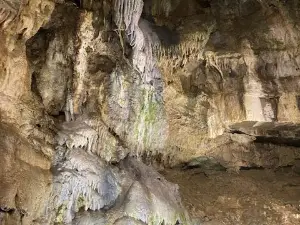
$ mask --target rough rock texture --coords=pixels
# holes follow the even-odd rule
[[[58,152],[54,167],[54,183],[51,198],[53,198],[52,205],[48,206],[46,215],[42,223],[48,224],[52,222],[70,224],[75,220],[75,224],[126,224],[125,220],[131,220],[147,224],[160,224],[164,222],[166,224],[189,224],[188,216],[181,205],[177,187],[167,181],[159,174],[152,169],[133,159],[126,159],[116,166],[108,165],[103,161],[93,155],[79,148],[74,148],[71,150],[67,150],[61,147]]]
[[[72,2],[30,1],[19,3],[15,18],[4,16],[1,31],[2,54],[1,61],[1,169],[0,218],[1,224],[162,224],[189,224],[189,218],[181,203],[176,185],[169,183],[151,168],[131,157],[140,155],[149,149],[162,150],[164,134],[157,132],[162,124],[157,122],[163,113],[160,94],[150,84],[144,84],[139,73],[135,71],[130,62],[125,56],[125,49],[130,55],[130,48],[122,46],[124,40],[120,41],[112,17],[114,9],[110,2],[91,2],[91,6],[77,5]],[[7,2],[4,2],[3,10],[7,10]]]
[[[161,62],[167,84],[164,91],[165,103],[168,119],[171,144],[179,148],[183,155],[183,159],[190,157],[187,152],[197,155],[205,154],[210,151],[206,140],[222,135],[232,124],[242,121],[271,121],[275,123],[290,122],[295,123],[299,122],[299,112],[297,92],[299,84],[298,59],[299,28],[298,19],[299,7],[297,1],[261,1],[250,0],[246,1],[200,1],[196,2],[188,1],[186,11],[182,12],[184,19],[175,16],[183,7],[178,6],[178,10],[174,9],[174,18],[161,19],[163,24],[177,24],[174,26],[180,37],[180,44],[164,50]],[[208,3],[204,9],[203,3]]]
[[[0,0],[0,156],[0,222],[7,224],[190,224],[189,218],[180,202],[177,188],[141,162],[160,168],[165,166],[206,167],[237,172],[242,168],[262,168],[275,169],[288,166],[293,168],[296,173],[299,168],[299,139],[300,119],[299,70],[300,6],[298,1],[261,0],[163,0]]]
[[[207,225],[256,224],[282,224],[286,225],[295,224],[299,224],[300,220],[299,205],[300,191],[299,175],[292,172],[290,168],[283,168],[275,171],[267,170],[244,170],[237,174],[231,174],[223,171],[196,169],[182,171],[178,170],[169,170],[164,175],[171,181],[178,183],[182,196],[182,200],[192,217],[198,218],[199,224]]]

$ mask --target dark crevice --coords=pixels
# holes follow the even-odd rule
[[[74,3],[76,6],[80,8],[81,6],[81,1],[83,0],[67,0],[66,2]]]
[[[289,146],[300,147],[300,139],[291,138],[285,137],[272,137],[260,136],[256,136],[256,141],[255,139],[254,143],[270,143],[278,145],[284,145]]]
[[[118,142],[119,146],[120,146],[126,149],[127,148],[126,145],[120,136],[110,127],[108,127],[108,131],[111,135],[115,137],[115,138]]]
[[[154,30],[161,42],[162,46],[167,47],[178,45],[180,42],[180,38],[179,33],[175,32],[177,31],[172,30],[166,26],[158,26],[153,24],[152,27],[153,31]]]
[[[63,111],[59,111],[57,115],[50,115],[53,117],[58,120],[62,122],[65,121],[66,121],[65,114],[65,112]]]
[[[211,165],[201,165],[200,163],[197,165],[190,165],[186,164],[181,167],[182,170],[192,170],[199,169],[203,171],[226,171],[226,168],[220,164],[218,163]]]
[[[109,163],[113,166],[118,166],[119,164],[119,162],[115,161],[113,161]]]
[[[245,133],[239,130],[230,130],[229,133],[234,134],[245,134]]]
[[[42,97],[38,89],[37,80],[37,73],[35,72],[32,73],[31,82],[31,92],[35,94],[39,99],[41,101],[42,101]]]
[[[293,167],[293,165],[285,165],[287,166],[282,166],[277,168],[276,171],[277,171],[281,169],[292,169]]]
[[[79,8],[81,5],[81,0],[74,0],[74,2]]]
[[[259,166],[252,166],[248,167],[240,167],[241,172],[242,171],[249,170],[263,170],[266,168]]]
[[[211,8],[211,4],[209,0],[197,0],[198,4],[203,8]]]
[[[300,96],[296,96],[297,107],[300,112]]]
[[[255,138],[254,143],[269,143],[277,145],[284,145],[289,146],[300,147],[300,140],[299,138],[285,137],[267,136],[257,136],[248,134],[239,130],[229,130],[229,133],[234,134],[243,134],[256,137]],[[274,130],[274,134],[276,134],[280,135],[279,132],[279,131]]]
[[[14,211],[15,213],[15,209],[14,208],[4,207],[0,207],[0,212],[12,214]]]
[[[25,32],[26,32],[27,28],[24,28],[21,32],[17,34],[17,40],[21,40],[22,39]]]
[[[120,139],[120,138],[116,132],[110,127],[108,129],[109,133],[113,135],[115,138]]]

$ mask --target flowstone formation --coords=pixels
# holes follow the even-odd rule
[[[299,28],[300,6],[298,1],[258,0],[85,0],[0,0],[0,147],[0,224],[108,224],[122,225],[129,224],[178,225],[200,224],[198,219],[191,219],[180,200],[178,186],[165,180],[155,169],[178,166],[186,169],[197,168],[237,173],[242,169],[260,168],[274,170],[289,167],[296,173],[300,170],[299,137],[300,122],[299,71]]]
[[[177,186],[168,182],[152,168],[147,166],[140,161],[142,156],[163,150],[166,129],[167,125],[161,122],[165,114],[162,102],[162,78],[149,53],[144,52],[144,46],[148,45],[148,52],[152,49],[141,30],[140,37],[129,36],[129,23],[132,23],[133,29],[139,29],[139,13],[132,18],[123,18],[132,14],[138,9],[141,13],[143,9],[143,2],[128,6],[123,2],[94,1],[88,2],[57,1],[59,2],[45,1],[11,2],[5,1],[3,5],[2,31],[1,36],[3,55],[1,62],[2,95],[1,100],[1,173],[0,224],[154,224],[191,224],[190,219],[181,202]],[[144,68],[136,60],[140,60],[147,54],[150,58],[144,59]],[[135,60],[129,58],[135,52]],[[123,23],[128,24],[124,31]]]

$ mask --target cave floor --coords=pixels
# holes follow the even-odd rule
[[[198,168],[183,170],[178,169],[166,170],[163,173],[168,180],[179,185],[182,201],[192,217],[197,221],[196,224],[225,225],[241,224],[246,225],[279,225],[284,224],[289,225],[300,224],[300,176],[293,172],[291,168],[282,168],[275,171],[267,170],[242,170],[237,174],[232,174],[225,171],[217,171],[203,172]]]

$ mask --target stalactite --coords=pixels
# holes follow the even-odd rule
[[[209,66],[213,67],[217,70],[223,80],[224,78],[223,73],[220,67],[219,67],[217,59],[215,53],[210,51],[207,51],[205,54],[206,63],[206,67],[210,67]]]
[[[191,60],[197,60],[204,59],[203,52],[204,48],[208,41],[211,33],[215,27],[215,23],[211,23],[213,24],[208,25],[201,31],[187,31],[183,33],[185,34],[180,35],[180,43],[176,45],[167,47],[163,46],[158,46],[154,51],[158,60],[157,60],[161,66],[165,67],[178,68],[178,64],[179,65],[183,66]]]
[[[74,121],[75,117],[74,119],[74,112],[73,99],[70,92],[67,93],[66,105],[65,114],[65,118],[66,122]]]
[[[152,80],[154,75],[153,73],[156,62],[153,56],[153,49],[159,44],[159,40],[155,34],[150,28],[149,24],[144,20],[140,19],[142,12],[144,3],[143,0],[115,0],[115,21],[117,25],[119,30],[125,30],[126,33],[129,40],[129,42],[133,49],[133,65],[136,70],[141,74],[143,82],[148,83]]]
[[[95,121],[93,120],[84,122],[79,120],[75,121],[67,122],[61,125],[61,128],[56,138],[59,146],[65,146],[70,150],[79,148],[91,153],[93,153],[99,156],[106,161],[110,162],[113,161],[118,161],[126,156],[127,150],[122,146],[117,137],[116,137],[110,132],[108,127],[100,120]]]

